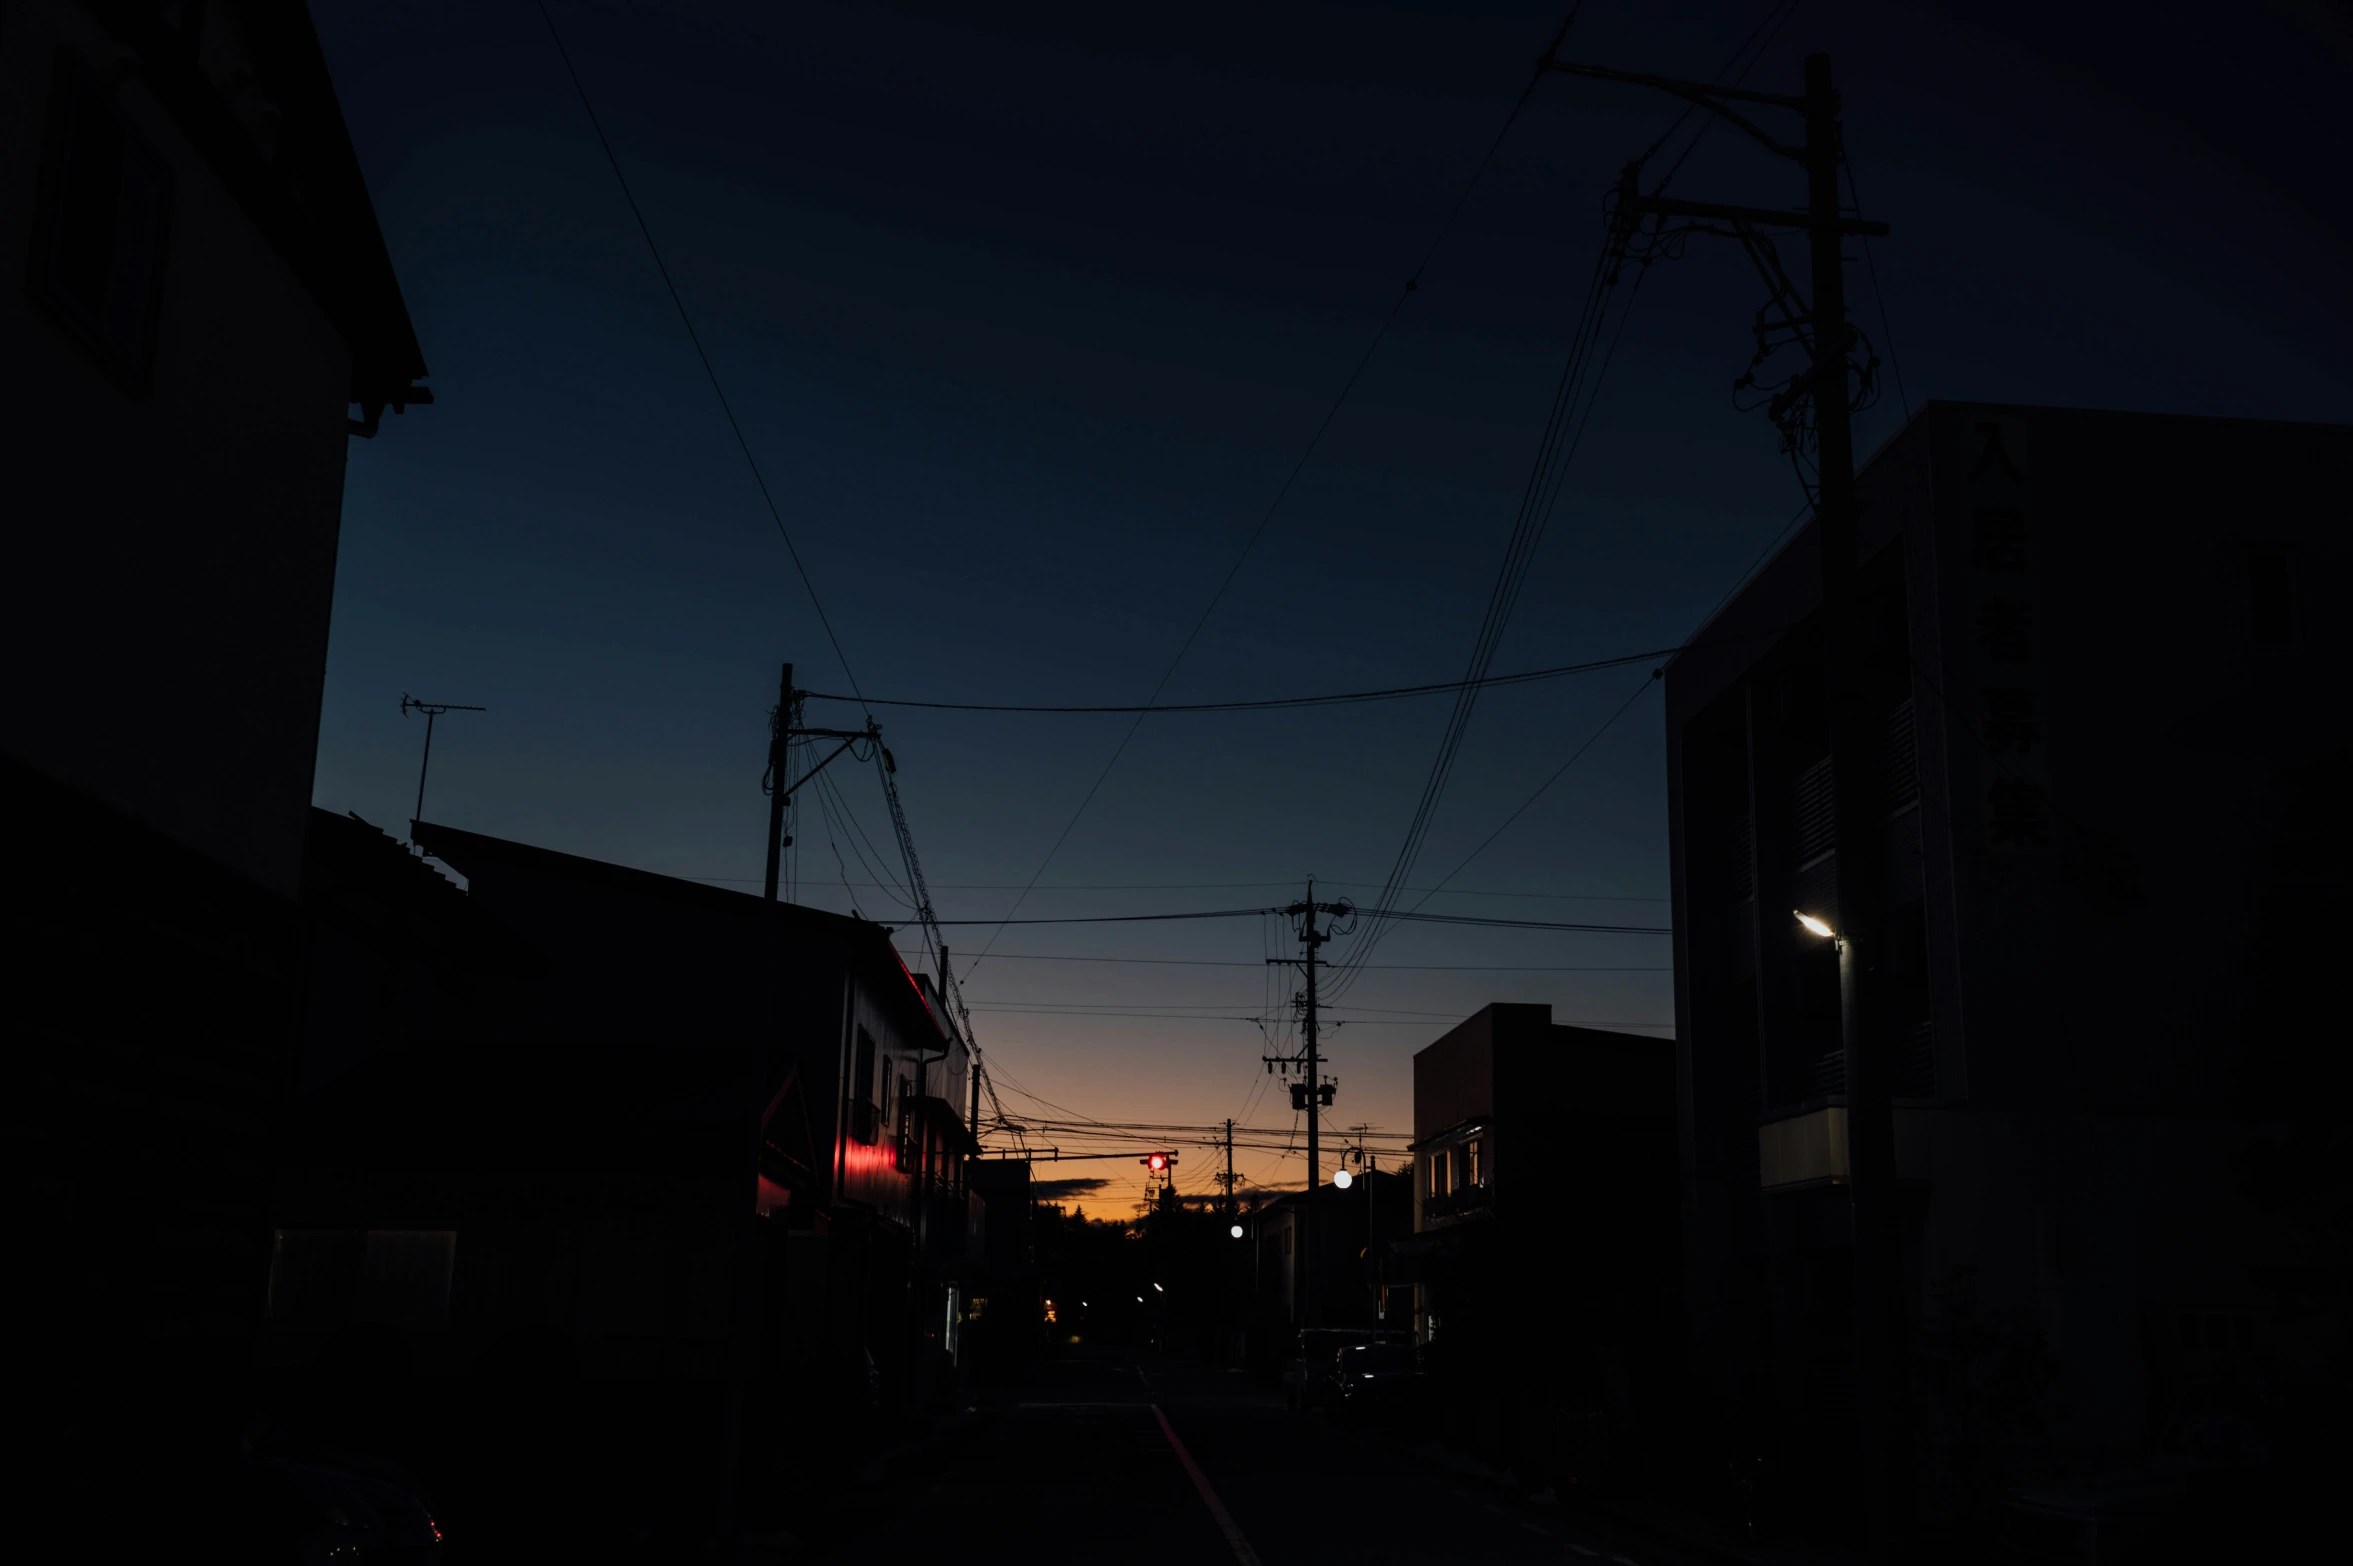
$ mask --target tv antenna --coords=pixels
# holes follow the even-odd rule
[[[430,752],[435,721],[439,716],[452,711],[485,712],[487,707],[461,704],[432,702],[416,699],[404,693],[400,704],[404,717],[411,712],[423,712],[428,720],[421,765],[415,812],[412,818],[412,837],[417,822],[422,821],[425,786],[430,760]]]

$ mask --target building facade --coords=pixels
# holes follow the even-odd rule
[[[1668,1387],[1676,1284],[1673,1041],[1552,1023],[1547,1005],[1494,1004],[1483,1009],[1414,1055],[1414,1237],[1391,1250],[1392,1295],[1410,1283],[1413,1318],[1429,1369],[1457,1409],[1457,1431],[1490,1459],[1557,1484],[1592,1482],[1607,1448],[1636,1452]]]
[[[554,1393],[502,1384],[498,1367],[519,1357],[563,1366],[560,1401],[577,1412],[547,1438],[610,1482],[615,1525],[736,1527],[742,1510],[801,1493],[902,1439],[960,1385],[968,1288],[982,1261],[982,1198],[967,1186],[969,1050],[928,976],[909,973],[880,925],[426,823],[412,827],[417,843],[466,878],[463,891],[380,836],[372,854],[332,817],[320,823],[344,873],[314,875],[356,909],[420,905],[425,928],[375,917],[332,942],[376,955],[374,967],[344,955],[313,989],[310,1081],[279,1162],[266,1354],[291,1387],[338,1365],[339,1345],[369,1336],[396,1347],[411,1407],[477,1407],[484,1429],[526,1419]],[[465,1525],[497,1534],[500,1505],[546,1494],[559,1472],[533,1490],[447,1436],[394,1418],[374,1438],[437,1463]],[[386,1035],[386,1018],[432,1013],[431,1022]],[[449,974],[418,960],[419,951],[450,954]],[[396,969],[417,976],[405,992],[383,982]],[[492,1516],[465,1516],[467,1494]]]
[[[296,1071],[306,945],[298,909],[348,439],[375,430],[383,407],[427,401],[423,362],[306,9],[270,0],[175,5],[23,0],[0,9],[0,401],[0,465],[8,475],[0,649],[17,679],[0,751],[0,805],[33,828],[9,861],[0,965],[21,1067],[5,1122],[11,1180],[27,1215],[20,1242],[51,1282],[26,1302],[50,1365],[24,1415],[46,1431],[47,1501],[72,1515],[78,1485],[98,1486],[114,1514],[118,1443],[187,1456],[231,1443],[267,1280],[268,1133]],[[144,1414],[135,1433],[119,1417],[128,1386]]]
[[[2002,406],[1930,404],[1858,476],[1880,761],[1857,789],[1881,836],[1881,964],[1864,978],[1874,1045],[1894,1059],[1919,1505],[1949,1519],[2031,1474],[2087,1476],[2156,1461],[2217,1420],[2291,1444],[2315,1416],[2309,1388],[2342,1376],[2343,1275],[2325,1265],[2322,1211],[2341,1209],[2346,1177],[2318,1158],[2313,1109],[2345,1082],[2322,955],[2343,939],[2345,854],[2323,802],[2347,762],[2341,710],[2349,559],[2331,494],[2353,456],[2353,429]],[[1852,1301],[1837,949],[1797,917],[1839,929],[1816,555],[1809,529],[1718,614],[1667,673],[1684,1234],[1695,1369],[1732,1441],[1784,1455],[1793,1487],[1830,1482],[1853,1452]]]

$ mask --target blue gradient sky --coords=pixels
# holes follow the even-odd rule
[[[1559,23],[1556,5],[1086,7],[557,4],[554,9],[865,689],[873,695],[1054,702],[1142,700],[1232,563]],[[824,691],[844,683],[530,3],[315,7],[439,399],[352,448],[316,799],[398,830],[409,814],[422,724],[397,712],[402,691],[491,708],[441,723],[427,814],[459,826],[757,891],[765,714],[781,658]],[[2345,214],[2305,210],[2350,149],[2336,121],[2353,35],[2333,14],[2285,2],[2236,8],[2142,7],[2128,36],[2024,6],[1804,5],[1750,83],[1793,92],[1803,53],[1834,53],[1865,203],[1897,230],[1876,255],[1908,394],[2334,421],[2353,419]],[[1600,234],[1602,190],[1675,112],[1631,89],[1554,77],[1541,87],[1342,415],[1167,690],[1180,701],[1444,680],[1465,664]],[[1683,637],[1790,517],[1800,499],[1763,418],[1730,408],[1759,291],[1737,252],[1699,245],[1648,279],[1496,667],[1510,670],[1669,644]],[[1447,709],[1423,700],[1334,710],[1148,720],[1024,912],[1093,914],[1272,902],[1310,873],[1364,897],[1395,855]],[[1269,929],[1237,923],[1015,930],[967,980],[1000,1082],[1102,1118],[1291,1125],[1245,1021],[1032,1015],[1025,1005],[1262,1010]],[[1368,973],[1333,1044],[1341,1124],[1410,1125],[1410,1053],[1485,1000],[1550,1001],[1558,1017],[1666,1033],[1673,1013],[1664,939],[1417,928],[1392,935],[1379,961],[1552,969]],[[1001,916],[1115,746],[1127,720],[882,713],[942,916]],[[1435,904],[1458,912],[1665,922],[1663,741],[1653,692]],[[1483,701],[1415,880],[1449,871],[1644,679],[1636,669],[1498,691]],[[1667,75],[1710,76],[1767,7],[1593,2],[1563,54]],[[1680,176],[1681,195],[1795,204],[1798,173],[1716,130]],[[812,810],[798,850],[802,901],[896,913],[843,840],[844,875]],[[877,844],[889,827],[870,774],[841,781]],[[1861,428],[1866,452],[1901,418],[1893,392]],[[1257,1153],[1243,1168],[1270,1183],[1301,1166]],[[1880,336],[1873,290],[1857,269],[1859,319]]]

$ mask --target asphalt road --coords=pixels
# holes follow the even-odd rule
[[[1531,1507],[1514,1505],[1431,1469],[1393,1435],[1380,1439],[1284,1409],[1279,1399],[1238,1373],[1165,1362],[1118,1348],[1065,1349],[1024,1386],[990,1388],[974,1398],[989,1414],[970,1440],[895,1486],[861,1555],[903,1559],[907,1550],[939,1550],[949,1559],[1035,1563],[1200,1563],[1217,1566],[1309,1566],[1313,1563],[1592,1563],[1596,1566],[1697,1566],[1686,1556]]]

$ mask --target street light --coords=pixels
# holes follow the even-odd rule
[[[1333,1177],[1333,1182],[1336,1188],[1343,1190],[1347,1189],[1352,1185],[1354,1177],[1345,1167],[1336,1170]]]
[[[1229,1232],[1231,1237],[1238,1240],[1244,1237],[1244,1228],[1239,1222],[1230,1226]]]
[[[1163,1286],[1155,1281],[1152,1286],[1154,1287],[1155,1291],[1165,1293]]]
[[[1815,936],[1835,941],[1839,939],[1837,931],[1825,921],[1813,915],[1793,910],[1794,916],[1804,929]]]

